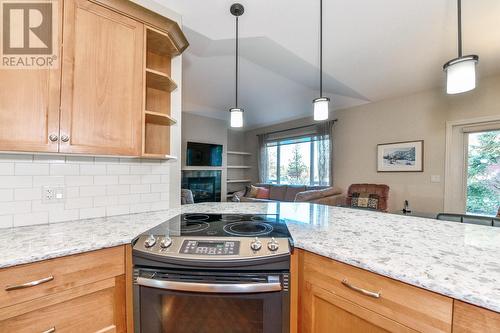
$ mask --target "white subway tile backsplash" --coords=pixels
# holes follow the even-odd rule
[[[93,218],[104,216],[106,215],[106,208],[104,207],[99,207],[95,208],[85,208],[80,210],[80,219],[84,219]]]
[[[48,212],[40,212],[36,213],[20,214],[14,215],[14,218],[13,223],[14,227],[33,225],[43,224],[47,224],[48,222]]]
[[[65,185],[68,186],[80,186],[93,185],[94,181],[94,180],[93,176],[65,176]]]
[[[56,186],[59,185],[64,185],[64,176],[34,176],[33,179],[33,187],[45,186],[52,185]],[[18,178],[20,177],[15,177]]]
[[[144,175],[142,176],[141,177],[141,183],[144,184],[151,184],[160,183],[161,181],[161,176],[159,175]]]
[[[101,196],[97,197],[94,197],[94,207],[101,207],[117,205],[119,201],[119,197],[117,196]]]
[[[93,207],[93,198],[91,197],[79,197],[81,198],[77,198],[67,199],[65,203],[65,209],[69,209],[86,208]]]
[[[106,207],[106,215],[109,216],[118,215],[129,214],[130,212],[130,206],[128,205],[120,205],[116,206],[110,206]]]
[[[79,215],[80,211],[79,209],[72,209],[68,210],[64,209],[60,208],[62,209],[53,209],[48,212],[49,214],[49,223],[54,223],[79,219]]]
[[[147,184],[142,184],[140,185],[131,185],[130,189],[130,193],[147,193],[151,192],[151,186],[153,185]]]
[[[11,215],[8,215],[4,216],[0,216],[0,229],[3,228],[9,228],[13,226],[13,216]]]
[[[139,175],[121,175],[123,176],[119,176],[119,183],[122,184],[141,184],[141,176]]]
[[[118,202],[120,205],[129,204],[139,203],[141,199],[141,198],[140,194],[132,194],[128,195],[122,195],[118,197]]]
[[[98,164],[82,164],[80,167],[80,175],[101,175],[106,174],[106,165]]]
[[[32,187],[33,185],[33,177],[31,176],[0,176],[0,188],[21,188]]]
[[[118,176],[94,176],[94,184],[99,185],[109,185],[118,184]]]
[[[106,194],[109,195],[120,195],[129,194],[130,192],[130,185],[108,185],[106,188]]]
[[[79,196],[84,197],[102,196],[106,195],[106,187],[102,185],[95,185],[93,186],[81,186],[79,189]]]
[[[56,155],[0,154],[0,228],[60,222],[72,220],[150,211],[169,208],[169,181],[170,165],[165,162],[154,160],[126,158],[73,156]],[[65,196],[62,200],[42,202],[42,191],[45,186],[63,187]]]
[[[130,174],[135,175],[147,175],[151,174],[152,170],[152,166],[148,165],[139,164],[137,165],[131,165],[130,168]]]
[[[0,202],[10,201],[14,200],[14,190],[12,189],[0,189]]]
[[[50,169],[50,174],[53,175],[62,176],[79,175],[80,173],[80,165],[76,164],[51,164]]]
[[[0,163],[0,175],[14,175],[14,163]]]
[[[130,172],[130,167],[129,165],[117,164],[108,164],[107,167],[107,174],[110,175],[128,175]]]
[[[37,175],[35,176],[44,175],[49,175],[49,164],[35,163],[16,163],[15,166],[15,175]]]
[[[18,201],[25,200],[41,200],[42,196],[42,189],[39,187],[35,188],[27,188],[15,189],[14,192],[14,200]]]

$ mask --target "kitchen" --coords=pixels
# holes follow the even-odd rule
[[[12,20],[39,14],[50,19],[50,26],[37,30],[34,23],[21,28],[3,22],[3,42],[16,50],[4,46],[2,56],[20,60],[33,54],[55,62],[40,61],[37,68],[29,68],[24,61],[3,62],[0,72],[0,284],[0,332],[446,332],[500,332],[500,256],[500,228],[490,227],[303,202],[214,202],[180,205],[181,171],[186,156],[182,137],[183,105],[183,53],[191,46],[183,28],[181,15],[163,5],[148,0],[55,0],[41,1],[33,8],[19,2],[1,1],[4,16]]]

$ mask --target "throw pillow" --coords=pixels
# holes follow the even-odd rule
[[[259,188],[252,185],[250,185],[250,187],[247,191],[246,195],[244,196],[251,198],[255,198],[257,196],[258,190]]]
[[[360,193],[354,192],[352,195],[351,203],[351,207],[355,207],[372,209],[376,210],[378,209],[379,197],[377,194],[364,193]]]
[[[262,187],[258,187],[258,191],[256,197],[258,199],[269,199],[269,195],[270,193],[269,189]]]

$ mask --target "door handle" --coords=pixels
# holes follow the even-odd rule
[[[28,282],[22,284],[14,285],[9,285],[5,287],[5,291],[9,291],[28,288],[35,286],[54,280],[54,279],[53,275],[48,277],[37,280]]]
[[[280,282],[260,283],[225,284],[199,283],[194,283],[174,281],[161,280],[139,277],[138,276],[136,284],[143,286],[167,290],[192,292],[213,293],[256,293],[282,291],[282,287]]]
[[[350,289],[358,292],[364,295],[379,299],[378,298],[382,297],[380,292],[375,292],[371,291],[358,287],[355,286],[349,283],[347,279],[343,279],[342,282],[342,284]]]

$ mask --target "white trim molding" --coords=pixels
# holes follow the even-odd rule
[[[493,129],[493,127],[500,126],[500,115],[482,117],[460,120],[446,122],[445,174],[444,199],[444,211],[452,213],[465,213],[466,191],[465,174],[467,166],[467,162],[465,158],[466,154],[466,141],[468,137],[466,134],[472,132]]]

